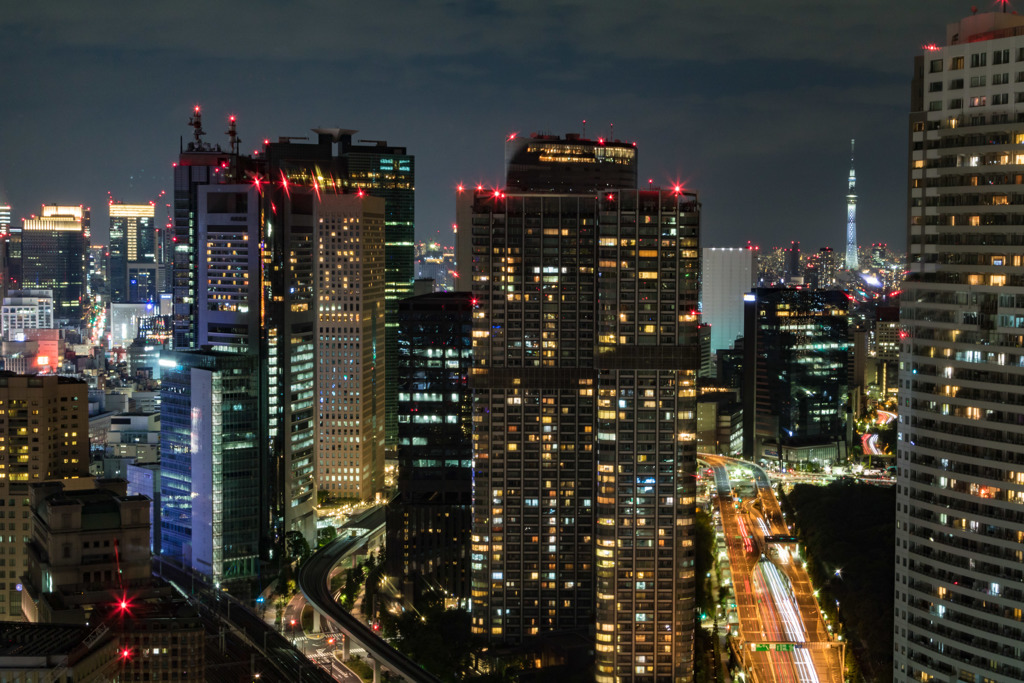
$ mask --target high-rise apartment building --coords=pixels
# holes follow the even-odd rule
[[[765,457],[789,462],[811,461],[828,465],[845,456],[848,441],[851,339],[849,329],[848,300],[843,291],[782,288],[757,288],[745,296],[744,361],[744,384],[742,393],[744,405],[744,455],[755,460]]]
[[[351,136],[358,131],[342,130],[338,135],[341,178],[345,187],[358,188],[372,196],[384,198],[385,204],[385,260],[386,336],[384,355],[387,360],[397,356],[397,321],[398,301],[412,295],[414,275],[415,233],[415,156],[408,154],[406,147],[388,145],[386,140],[358,140],[366,144],[353,144]],[[389,446],[394,446],[397,436],[397,412],[394,408],[397,398],[397,368],[389,362],[385,367],[386,379],[386,439]]]
[[[154,224],[155,208],[151,203],[138,205],[118,203],[110,203],[109,208],[110,223],[109,230],[109,279],[110,295],[112,303],[154,303],[163,284],[159,279],[160,271],[157,260],[157,235]]]
[[[1024,123],[1019,104],[1024,98],[1024,16],[1006,13],[977,13],[947,25],[945,46],[929,45],[915,61],[910,120],[908,223],[908,274],[901,297],[901,321],[905,331],[900,358],[895,591],[895,681],[1024,681],[1024,513],[1024,458],[1021,451],[1024,405],[1021,322],[1024,318],[1024,267],[1020,228],[1024,215],[1018,203],[1024,178]]]
[[[636,190],[635,146],[617,141],[538,138],[537,169],[521,173],[510,163],[508,189],[462,193],[459,204],[460,277],[470,279],[478,307],[474,316],[474,519],[471,543],[472,629],[492,642],[515,643],[545,631],[583,628],[596,618],[597,681],[691,680],[694,617],[693,522],[695,497],[697,336],[699,284],[699,205],[695,194],[681,190]],[[560,181],[557,170],[571,161],[576,169]],[[467,234],[472,261],[464,260]]]
[[[359,194],[324,196],[320,204],[316,238],[317,390],[317,487],[339,497],[369,500],[383,487],[386,406],[385,397],[385,199]]]
[[[743,335],[744,295],[748,293],[755,284],[756,270],[756,252],[750,248],[726,248],[706,247],[702,249],[701,321],[711,325],[711,351],[713,355],[721,349],[732,348],[737,338]]]
[[[89,209],[78,206],[43,205],[41,217],[26,219],[23,224],[21,235],[21,276],[23,289],[53,289],[56,318],[76,322],[80,319],[88,290],[87,263],[88,241],[86,230],[89,223]]]
[[[403,577],[401,588],[405,601],[415,603],[417,596],[432,593],[447,604],[469,605],[470,592],[470,544],[472,492],[472,395],[468,385],[472,361],[472,296],[468,293],[435,293],[407,298],[399,303],[399,375],[398,408],[399,418],[397,496],[389,502],[387,514],[387,574]]]
[[[28,501],[28,484],[83,477],[89,475],[88,388],[84,382],[58,376],[17,375],[9,372],[0,372],[0,463],[3,475],[0,479],[0,507],[8,524],[7,534],[0,538],[0,553],[5,558],[0,574],[3,584],[0,594],[0,620],[20,619],[22,597],[16,586],[28,567],[28,553],[25,538],[31,535],[31,512]]]

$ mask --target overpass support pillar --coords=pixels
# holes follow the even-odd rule
[[[315,635],[321,632],[321,616],[319,610],[313,609],[313,620],[312,631]]]
[[[373,683],[380,683],[380,664],[378,660],[374,659],[373,662]]]
[[[342,647],[343,659],[346,663],[350,657],[350,637],[346,634],[342,634]]]

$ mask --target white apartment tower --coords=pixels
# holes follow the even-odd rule
[[[915,61],[910,126],[908,221],[908,276],[901,299],[901,321],[907,333],[900,354],[895,606],[895,681],[1024,681],[1024,226],[1024,17],[1002,13],[974,14],[948,26],[945,46],[928,45]]]
[[[317,440],[316,444],[317,488],[344,498],[371,499],[383,484],[385,437],[385,395],[384,366],[385,312],[384,200],[360,193],[345,195],[324,195],[320,207],[316,236],[317,327],[316,380]]]
[[[716,354],[719,350],[732,348],[737,338],[743,335],[744,323],[744,296],[754,287],[756,275],[756,251],[750,248],[736,248],[704,247],[702,251],[701,321],[711,324],[711,352]]]

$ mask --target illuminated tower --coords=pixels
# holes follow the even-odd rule
[[[151,303],[156,301],[158,291],[156,254],[156,233],[154,225],[155,207],[152,203],[138,205],[118,203],[111,203],[109,207],[110,224],[109,231],[109,281],[111,301],[115,303]]]
[[[415,157],[407,153],[406,147],[388,145],[387,140],[359,140],[363,145],[352,143],[353,130],[340,130],[337,137],[342,170],[340,176],[345,187],[363,189],[367,194],[385,199],[385,266],[386,339],[384,348],[387,416],[385,429],[388,446],[395,445],[397,436],[397,365],[391,361],[397,357],[398,321],[398,301],[411,296],[414,276],[415,174]]]
[[[902,683],[929,681],[1024,681],[1024,543],[1024,461],[1021,444],[1024,421],[1024,369],[1021,362],[1021,304],[1024,299],[1024,265],[1020,243],[1024,209],[1018,201],[1019,180],[1024,174],[1024,130],[1018,118],[1014,80],[1024,61],[1024,18],[1016,13],[978,12],[946,26],[946,45],[927,45],[914,60],[908,142],[908,275],[901,294],[896,502],[894,638],[894,680]]]
[[[694,192],[636,188],[636,148],[629,142],[536,136],[525,141],[526,163],[508,165],[508,189],[459,193],[459,235],[472,234],[471,258],[459,261],[460,277],[473,280],[473,392],[474,517],[471,543],[472,629],[492,643],[518,643],[546,631],[588,629],[596,617],[596,680],[600,682],[692,681],[694,612],[693,525],[695,506],[697,333],[699,282],[699,203]]]
[[[384,379],[385,311],[385,200],[360,193],[347,195],[324,195],[319,205],[316,251],[317,379],[316,416],[317,433],[316,454],[317,488],[346,499],[371,500],[382,487],[385,437],[385,383]]]
[[[851,139],[851,166],[848,181],[847,210],[847,238],[845,262],[846,270],[857,270],[859,266],[856,233],[856,205],[857,201],[856,188],[856,181],[854,167],[854,140]]]
[[[24,289],[52,289],[54,294],[54,318],[77,322],[81,315],[82,305],[87,295],[87,272],[86,265],[88,246],[85,230],[88,220],[89,210],[79,206],[44,205],[41,217],[24,220],[22,235],[22,283]]]

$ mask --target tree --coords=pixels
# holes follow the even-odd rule
[[[333,526],[328,526],[318,530],[318,538],[317,536],[318,547],[322,547],[326,545],[337,538],[337,529]]]
[[[306,560],[311,554],[310,546],[303,535],[299,531],[288,531],[285,538],[288,555],[291,560],[298,560],[300,564]]]

